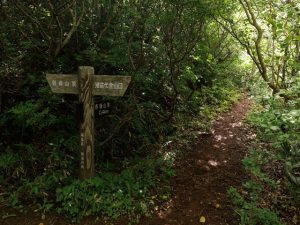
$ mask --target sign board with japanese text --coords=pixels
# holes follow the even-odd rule
[[[123,96],[131,80],[131,76],[120,76],[98,75],[94,75],[92,85],[93,83],[93,95],[110,96]],[[47,80],[53,93],[75,94],[79,94],[78,81],[78,76],[70,74],[47,74],[46,77]]]

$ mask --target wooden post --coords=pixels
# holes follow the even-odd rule
[[[81,141],[80,139],[81,146],[80,173],[79,175],[81,179],[88,179],[94,176],[95,172],[94,157],[94,111],[93,88],[93,82],[94,68],[85,66],[83,67],[79,67],[78,79],[79,95],[79,101],[83,108],[83,120],[80,127],[80,135]]]
[[[2,111],[2,91],[0,89],[0,114]]]

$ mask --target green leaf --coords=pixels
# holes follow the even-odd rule
[[[281,129],[277,126],[272,126],[269,128],[273,131],[277,131]]]

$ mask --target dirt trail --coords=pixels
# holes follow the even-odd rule
[[[231,111],[219,117],[215,122],[212,134],[201,136],[191,152],[187,153],[177,166],[177,175],[173,181],[173,198],[168,202],[164,204],[163,209],[151,218],[145,218],[139,223],[143,225],[187,225],[200,224],[200,217],[204,216],[207,221],[201,224],[217,225],[223,225],[228,224],[232,225],[239,224],[239,220],[227,195],[227,191],[230,186],[240,186],[246,177],[241,161],[245,156],[247,147],[246,146],[247,141],[251,136],[251,132],[242,121],[249,110],[251,106],[249,99],[245,98],[233,106]]]

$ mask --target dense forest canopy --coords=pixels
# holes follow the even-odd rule
[[[256,120],[256,124],[266,124],[261,129],[269,138],[277,132],[276,143],[286,152],[281,161],[288,164],[286,175],[295,186],[300,185],[299,177],[295,176],[293,169],[299,166],[300,78],[300,3],[295,0],[104,0],[68,0],[64,1],[42,0],[0,0],[0,168],[4,171],[0,177],[1,186],[7,191],[2,200],[11,205],[17,205],[24,201],[43,201],[42,207],[44,211],[59,203],[61,212],[65,211],[77,218],[99,212],[116,217],[134,209],[120,204],[120,211],[113,212],[102,206],[96,205],[79,213],[80,203],[71,211],[66,204],[77,202],[69,196],[69,186],[78,190],[87,186],[76,179],[79,165],[78,105],[78,95],[52,94],[45,78],[46,73],[76,74],[79,66],[93,66],[97,75],[127,75],[133,78],[124,97],[94,97],[98,101],[109,101],[112,106],[110,115],[95,118],[97,180],[105,179],[105,167],[119,172],[128,165],[137,164],[136,171],[123,173],[117,178],[112,178],[111,186],[123,185],[117,179],[126,180],[131,172],[142,179],[154,176],[158,170],[167,177],[171,174],[163,160],[155,160],[161,153],[161,146],[171,137],[188,129],[190,123],[202,130],[209,130],[215,114],[226,110],[237,98],[242,89],[261,97],[262,101],[268,101],[269,112],[265,111],[261,120]],[[156,186],[154,177],[151,181],[143,183],[145,191]],[[150,175],[138,174],[144,165],[152,169]],[[146,157],[151,163],[140,162],[135,157]],[[129,191],[128,195],[139,198],[140,194],[133,194]],[[103,184],[98,180],[97,188]],[[96,190],[90,190],[92,197]],[[112,200],[108,196],[106,204]],[[107,164],[114,164],[112,169]]]
[[[2,95],[11,97],[3,97],[2,108],[13,106],[19,101],[39,99],[42,104],[51,104],[51,99],[56,102],[58,97],[54,96],[48,92],[45,82],[45,72],[56,72],[71,73],[77,70],[78,65],[89,65],[94,66],[97,74],[125,74],[133,76],[133,81],[128,93],[131,97],[121,102],[131,101],[126,104],[119,103],[128,109],[123,109],[122,118],[113,118],[117,124],[124,124],[124,119],[132,124],[132,120],[136,121],[138,128],[142,130],[144,119],[153,119],[158,122],[169,121],[173,116],[179,103],[191,100],[195,92],[201,90],[202,86],[211,86],[218,75],[225,77],[224,72],[238,55],[233,46],[228,45],[230,37],[214,19],[213,15],[218,13],[218,10],[224,8],[224,3],[220,1],[211,2],[203,1],[86,1],[79,2],[73,1],[61,3],[49,1],[11,1],[2,3],[1,8],[2,24],[1,29],[3,52],[1,68],[3,78],[1,83]],[[148,110],[144,110],[154,115],[146,118],[135,115],[141,105]],[[122,132],[125,136],[132,132],[139,132],[136,127],[131,131]],[[48,110],[59,112],[59,108],[52,107]],[[69,101],[75,101],[69,96],[64,96]],[[45,97],[41,100],[41,91]],[[38,102],[31,102],[34,106]]]

